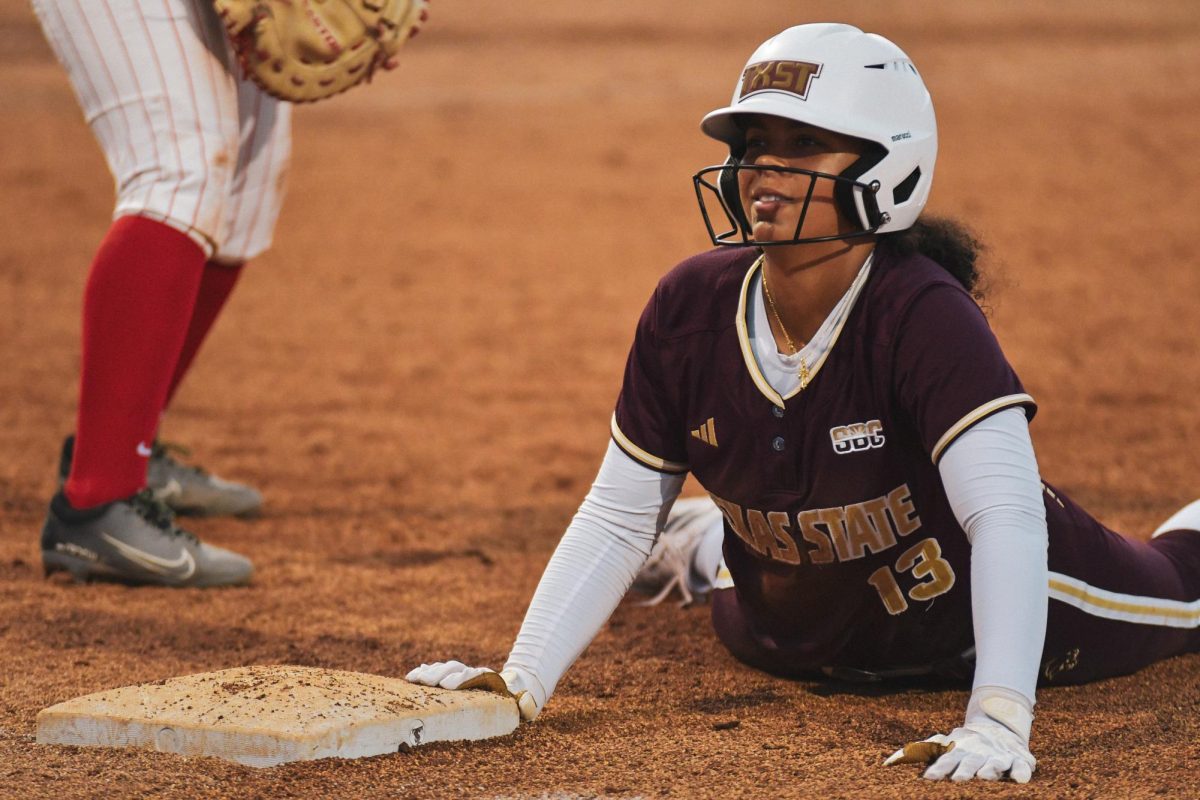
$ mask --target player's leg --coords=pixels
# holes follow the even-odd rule
[[[168,405],[234,288],[246,262],[269,248],[282,203],[290,154],[290,130],[291,106],[267,95],[251,81],[240,77],[236,79],[238,114],[238,153],[236,165],[229,184],[228,201],[220,221],[221,243],[213,257],[206,263],[195,309],[190,320],[184,347],[172,379],[167,401]]]
[[[65,492],[74,507],[87,508],[132,495],[145,485],[145,465],[172,364],[185,334],[176,317],[194,302],[204,257],[202,251],[185,235],[158,222],[131,215],[118,218],[107,233],[92,264],[83,301],[81,385],[74,453]]]
[[[210,259],[204,265],[196,299],[180,354],[170,382],[164,408],[168,408],[184,376],[187,372],[212,326],[231,294],[241,274],[243,264],[224,264]]]
[[[724,519],[721,511],[708,496],[678,499],[672,508],[649,558],[634,580],[631,588],[655,595],[645,605],[657,604],[678,588],[683,604],[711,597],[713,626],[718,638],[734,657],[746,664],[773,674],[785,676],[819,675],[816,667],[798,667],[792,654],[772,644],[769,638],[756,635],[752,612],[743,607],[723,558]]]
[[[197,466],[180,461],[177,457],[188,454],[186,448],[156,439],[152,447],[146,475],[147,484],[158,492],[162,498],[172,509],[181,514],[246,516],[256,514],[261,509],[262,497],[257,490],[239,483],[225,480]],[[241,273],[241,264],[226,264],[210,259],[204,266],[198,293],[181,352],[172,377],[164,405],[164,414],[213,324],[228,299]]]
[[[47,567],[67,568],[78,576],[103,575],[178,585],[240,582],[250,575],[249,562],[234,554],[191,552],[186,576],[167,567],[195,542],[135,495],[144,484],[150,444],[185,337],[206,258],[211,254],[231,174],[236,132],[234,81],[213,53],[225,44],[211,8],[198,0],[172,0],[151,3],[140,0],[35,0],[35,10],[52,45],[67,70],[87,120],[101,145],[116,180],[118,196],[114,222],[94,260],[84,301],[83,354],[79,415],[69,474],[62,495],[52,503],[42,538]]]
[[[205,266],[200,291],[168,395],[170,401],[234,287],[246,261],[268,249],[283,198],[287,167],[290,160],[290,105],[271,98],[251,82],[240,78],[237,83],[239,132],[238,157],[221,226],[220,249]],[[175,459],[169,449],[156,446],[149,464],[148,479],[151,486],[171,486],[172,492],[164,498],[180,513],[243,515],[256,513],[262,506],[262,495],[252,487],[223,478]]]
[[[90,275],[84,305],[84,340],[79,426],[66,493],[79,506],[92,506],[124,496],[143,485],[148,448],[185,335],[207,255],[212,249],[232,173],[237,131],[235,86],[214,51],[225,44],[213,10],[199,0],[156,2],[113,0],[88,5],[76,0],[38,0],[35,6],[48,37],[70,76],[86,117],[102,147],[118,186],[114,225],[100,247]]]
[[[743,607],[737,590],[731,586],[721,586],[711,593],[711,613],[713,628],[719,640],[736,659],[759,670],[786,677],[815,676],[819,674],[817,668],[805,665],[798,668],[790,654],[773,645],[771,638],[754,635],[753,611]]]
[[[1062,494],[1049,489],[1046,504],[1050,535],[1050,603],[1047,636],[1040,679],[1046,683],[1076,683],[1130,673],[1164,658],[1200,649],[1200,530],[1173,527],[1147,543],[1126,538],[1102,526]]]
[[[631,588],[654,596],[644,604],[654,605],[663,601],[673,590],[678,589],[684,605],[705,598],[714,587],[720,566],[723,537],[723,518],[720,510],[708,496],[678,499],[671,510],[649,558],[636,577]]]
[[[217,260],[226,264],[243,264],[266,251],[271,244],[285,194],[291,154],[291,129],[292,105],[275,99],[265,93],[249,79],[238,77],[239,141],[238,158],[230,189],[231,199],[225,211],[225,223],[227,232],[216,255]]]
[[[1188,651],[1200,651],[1200,499],[1181,509],[1161,524],[1152,535],[1148,546],[1170,560],[1180,576],[1185,588],[1185,596],[1195,598],[1190,607],[1193,623]]]

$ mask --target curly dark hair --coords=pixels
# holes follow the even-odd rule
[[[903,231],[879,235],[879,245],[891,249],[902,257],[919,253],[933,260],[945,269],[980,303],[984,298],[987,288],[978,264],[979,256],[986,248],[975,233],[964,224],[951,218],[925,214],[910,228]]]

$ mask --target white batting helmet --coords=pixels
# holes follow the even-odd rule
[[[737,121],[739,115],[760,114],[785,118],[861,139],[877,145],[840,174],[834,194],[845,215],[862,223],[862,232],[884,233],[905,230],[914,224],[928,200],[937,152],[936,122],[930,95],[910,58],[890,40],[845,24],[820,23],[791,27],[761,44],[748,61],[736,85],[730,105],[707,114],[701,124],[702,132],[729,145],[734,162],[741,155],[744,134]]]

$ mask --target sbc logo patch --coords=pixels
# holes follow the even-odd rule
[[[863,423],[852,423],[848,425],[835,427],[830,429],[830,435],[835,453],[846,454],[882,447],[885,442],[885,437],[882,431],[882,423],[878,420],[873,420]]]

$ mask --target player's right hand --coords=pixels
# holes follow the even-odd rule
[[[471,667],[456,660],[422,665],[408,673],[404,678],[410,682],[453,690],[481,689],[507,695],[516,700],[522,720],[527,722],[535,719],[541,711],[532,693],[528,689],[528,680],[516,670],[508,670],[498,673],[489,668]]]

